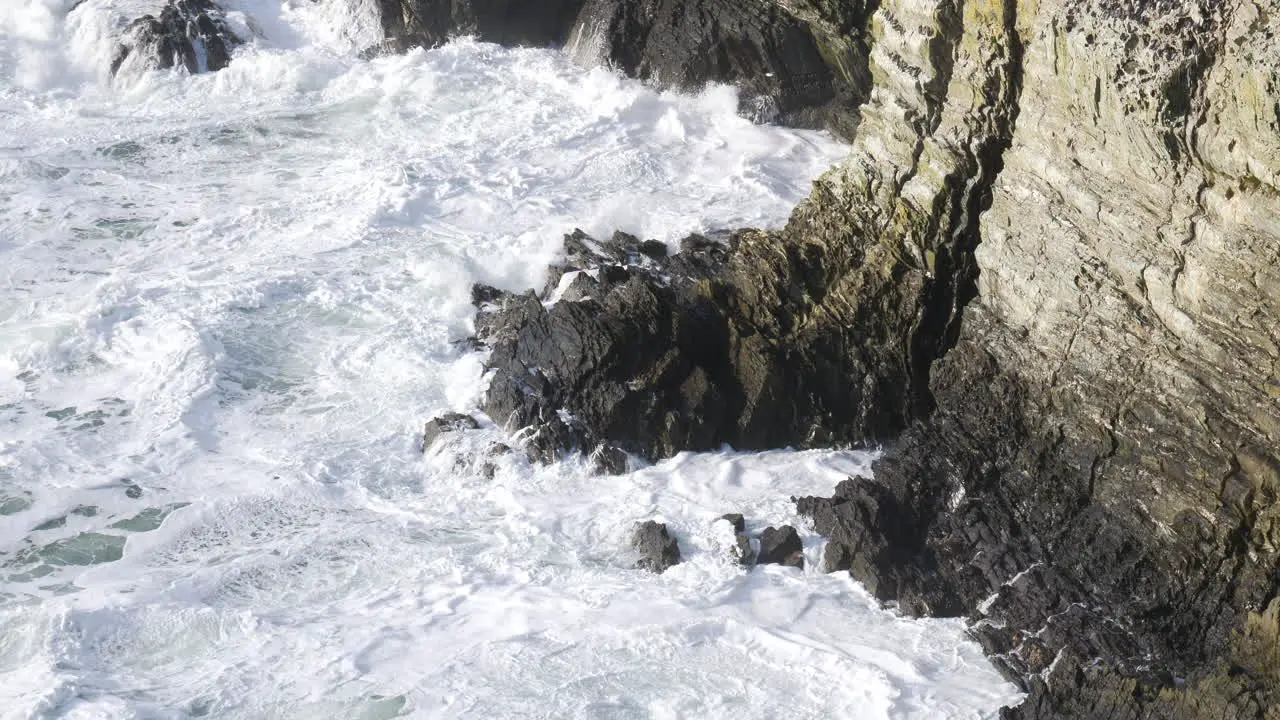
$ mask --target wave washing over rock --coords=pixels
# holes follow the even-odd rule
[[[873,454],[829,450],[684,453],[621,475],[601,475],[583,457],[531,464],[505,431],[483,418],[441,420],[423,453],[423,420],[477,408],[485,381],[483,359],[466,342],[477,329],[474,284],[513,294],[545,283],[567,229],[607,238],[618,227],[648,241],[635,246],[659,258],[692,233],[780,223],[818,175],[849,151],[827,135],[750,124],[729,87],[666,95],[548,49],[506,49],[472,40],[373,58],[385,35],[372,2],[45,0],[0,4],[0,382],[0,718],[627,717],[980,718],[1019,698],[956,619],[914,619],[886,609],[848,576],[821,573],[822,540],[801,519],[789,496],[825,495],[849,476],[866,476]],[[225,38],[225,66],[208,51],[213,36]],[[661,575],[635,567],[653,549]],[[575,305],[571,277],[554,308]],[[654,542],[633,547],[638,522]]]
[[[568,0],[549,4],[570,21],[531,39],[586,45],[623,70],[679,87],[715,78],[736,82],[785,122],[817,121],[853,139],[851,155],[821,178],[781,232],[733,232],[724,248],[694,240],[684,258],[637,257],[624,239],[570,237],[570,280],[533,297],[479,292],[494,375],[485,406],[500,421],[526,426],[538,453],[577,448],[607,459],[621,450],[655,459],[728,441],[741,449],[894,439],[871,480],[843,482],[832,497],[800,497],[797,506],[827,538],[826,568],[850,571],[875,597],[918,615],[966,616],[971,632],[1029,697],[1005,717],[1274,718],[1280,707],[1280,59],[1280,6],[1269,0],[1026,0],[884,0],[879,3]],[[431,0],[391,0],[386,27],[432,43]],[[499,3],[457,2],[450,17],[485,34],[498,17],[526,28]]]

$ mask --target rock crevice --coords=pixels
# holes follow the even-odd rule
[[[974,636],[1029,697],[1006,717],[1273,718],[1280,703],[1275,621],[1280,591],[1280,79],[1280,6],[1207,0],[887,0],[853,15],[863,87],[848,91],[856,126],[848,159],[825,174],[781,231],[739,230],[719,238],[690,238],[676,256],[645,255],[636,239],[568,237],[567,279],[536,295],[490,294],[478,322],[494,374],[486,409],[495,420],[530,429],[544,453],[603,447],[657,459],[684,450],[894,442],[870,480],[849,480],[827,498],[800,498],[797,506],[828,539],[824,565],[853,573],[877,597],[910,613],[968,616]],[[826,4],[797,1],[784,10],[810,26]]]

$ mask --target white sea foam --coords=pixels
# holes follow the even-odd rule
[[[479,468],[495,429],[454,437],[422,456],[416,448],[422,421],[438,410],[472,408],[483,376],[479,360],[455,343],[471,332],[470,284],[478,280],[514,290],[539,285],[565,230],[624,231],[670,241],[696,229],[777,224],[842,148],[825,135],[754,126],[736,116],[733,91],[719,87],[695,96],[663,95],[550,51],[508,50],[464,40],[437,50],[363,61],[354,54],[377,38],[371,3],[229,1],[229,17],[253,37],[218,74],[150,72],[112,83],[101,74],[124,22],[142,12],[143,0],[34,1],[0,6],[0,530],[0,717],[14,717],[771,717],[985,717],[1013,696],[955,621],[906,620],[877,607],[855,583],[818,572],[820,539],[806,533],[808,570],[740,569],[727,560],[724,512],[744,512],[752,530],[796,520],[789,495],[827,492],[845,475],[866,473],[869,455],[831,452],[685,455],[619,478],[595,477],[578,460],[540,469],[502,455],[491,480]],[[670,523],[687,560],[658,578],[633,569],[626,538],[632,522],[653,517]]]

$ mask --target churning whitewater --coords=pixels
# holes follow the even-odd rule
[[[820,538],[806,538],[807,569],[737,567],[725,551],[733,536],[719,514],[744,512],[751,530],[797,520],[789,495],[826,494],[848,474],[866,474],[871,456],[853,452],[692,453],[621,477],[597,477],[583,460],[538,468],[507,454],[489,479],[475,460],[502,433],[494,428],[452,437],[422,454],[421,423],[440,410],[473,408],[483,385],[482,361],[461,343],[472,331],[471,283],[519,289],[540,285],[565,231],[627,232],[672,242],[691,231],[778,223],[843,149],[826,135],[753,125],[735,114],[735,93],[716,87],[696,96],[665,95],[549,50],[507,50],[462,39],[437,50],[362,61],[358,51],[379,41],[377,17],[363,0],[240,0],[226,9],[246,43],[220,73],[106,71],[124,22],[158,6],[141,0],[8,0],[0,10],[0,717],[97,718],[766,718],[988,717],[1015,696],[954,621],[904,619],[878,606],[846,576],[820,573]],[[659,577],[635,569],[627,538],[635,520],[668,522],[687,560]]]

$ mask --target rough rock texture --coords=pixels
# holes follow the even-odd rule
[[[745,111],[759,119],[801,126],[826,127],[846,136],[853,132],[869,81],[864,36],[869,13],[862,0],[799,0],[782,4],[764,0],[496,0],[381,0],[383,26],[387,39],[384,49],[397,51],[416,46],[432,46],[458,35],[472,35],[491,42],[539,46],[564,46],[583,61],[601,62],[664,87],[695,91],[710,82],[733,83],[739,87]]]
[[[717,520],[729,523],[733,530],[733,543],[729,550],[732,557],[741,565],[745,567],[752,565],[755,559],[755,554],[749,538],[745,532],[745,519],[743,515],[738,513],[730,513],[722,516]]]
[[[111,74],[116,75],[127,66],[134,70],[161,69],[181,67],[192,73],[220,70],[229,64],[231,50],[242,41],[227,27],[222,9],[209,0],[170,0],[158,16],[147,15],[133,21],[126,30],[110,67]]]
[[[681,561],[681,556],[677,541],[669,535],[666,525],[651,520],[636,524],[632,540],[632,547],[642,556],[635,566],[660,574]]]
[[[760,564],[777,564],[800,568],[804,567],[803,548],[801,540],[795,528],[789,525],[784,525],[779,528],[767,527],[760,536],[760,548],[756,560]]]
[[[1280,212],[1280,3],[1271,0],[883,0],[866,22],[866,90],[849,159],[823,177],[781,232],[738,231],[719,249],[697,246],[664,261],[594,260],[602,279],[570,288],[549,310],[533,297],[507,298],[481,320],[493,347],[495,419],[538,428],[573,425],[572,432],[547,435],[561,448],[614,444],[653,459],[687,448],[804,446],[898,437],[869,480],[845,481],[831,498],[802,498],[797,504],[830,539],[823,565],[848,570],[878,597],[908,612],[970,617],[973,632],[1004,671],[1030,693],[1006,718],[1275,718],[1280,697]]]
[[[475,429],[479,428],[479,423],[471,416],[459,413],[449,412],[428,421],[424,427],[422,447],[424,451],[430,449],[436,440],[444,433]]]
[[[979,298],[968,308],[959,344],[935,366],[931,386],[940,410],[910,430],[876,468],[877,482],[843,484],[832,501],[801,502],[857,577],[873,581],[878,595],[923,612],[972,613],[975,636],[1033,696],[1009,717],[1262,717],[1276,713],[1277,667],[1250,648],[1274,628],[1261,618],[1280,590],[1276,551],[1280,544],[1280,324],[1280,114],[1275,37],[1280,28],[1275,4],[1196,2],[1019,3],[1018,27],[1024,46],[1018,125],[981,223]]]
[[[928,384],[931,362],[955,339],[963,306],[975,293],[977,224],[1013,129],[1021,51],[1010,13],[1000,4],[969,8],[969,31],[925,41],[920,29],[932,23],[960,24],[959,16],[925,5],[885,3],[871,23],[879,43],[871,54],[877,90],[861,111],[863,125],[848,161],[822,178],[782,232],[738,231],[722,246],[692,239],[682,252],[662,262],[649,260],[624,266],[617,248],[594,248],[587,237],[567,238],[569,266],[614,265],[594,286],[546,309],[533,294],[503,298],[478,320],[480,339],[494,347],[490,362],[496,371],[485,409],[497,422],[534,427],[563,447],[592,447],[607,441],[653,461],[683,449],[711,450],[726,442],[742,450],[888,440],[934,407]],[[550,299],[556,273],[541,299]]]
[[[417,46],[432,47],[457,36],[472,35],[486,41],[510,45],[563,45],[568,39],[583,0],[414,0],[379,0],[382,22],[388,48],[399,51]]]
[[[743,515],[739,513],[730,513],[722,516],[719,519],[730,523],[736,534],[741,534],[745,533],[745,519]]]

